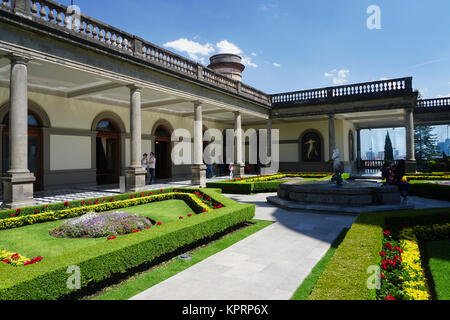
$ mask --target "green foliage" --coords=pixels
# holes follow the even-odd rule
[[[415,129],[415,156],[416,160],[421,161],[426,160],[430,160],[439,154],[437,144],[437,139],[436,135],[432,133],[432,126],[417,126]]]
[[[38,264],[21,268],[20,272],[12,272],[11,266],[4,264],[0,264],[0,300],[49,300],[56,299],[74,292],[66,286],[66,282],[71,274],[66,273],[69,266],[78,266],[81,271],[81,288],[96,284],[116,274],[124,273],[128,270],[156,260],[161,257],[176,253],[180,249],[200,241],[205,241],[218,233],[223,232],[234,226],[245,223],[253,218],[255,209],[254,205],[240,204],[218,194],[201,189],[207,194],[224,204],[223,208],[197,215],[189,219],[171,222],[159,227],[133,234],[121,236],[114,240],[102,242],[79,250],[71,251],[58,256],[46,258]]]
[[[450,240],[443,240],[441,241],[433,241],[426,244],[427,251],[429,259],[429,268],[432,276],[437,297],[440,300],[450,300]]]
[[[448,201],[450,193],[450,185],[445,185],[430,183],[421,183],[418,181],[413,181],[415,182],[410,184],[409,195],[422,197],[434,199],[439,200]]]
[[[389,134],[389,132],[387,132],[386,141],[385,139],[384,156],[384,161],[387,162],[393,162],[394,160],[393,148],[391,140]]]

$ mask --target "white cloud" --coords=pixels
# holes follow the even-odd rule
[[[333,83],[336,85],[342,85],[346,83],[347,81],[347,76],[350,71],[346,69],[336,70],[338,69],[333,69],[332,71],[324,73],[324,76],[327,77],[333,77]]]
[[[164,47],[173,49],[177,51],[187,53],[190,58],[203,64],[205,64],[207,58],[216,52],[221,53],[227,53],[239,55],[242,57],[242,63],[247,66],[256,68],[259,66],[253,62],[251,57],[245,55],[243,51],[235,44],[227,40],[223,40],[219,42],[214,45],[210,43],[201,44],[201,43],[183,38],[162,44]],[[252,52],[250,56],[256,57],[256,53]],[[201,37],[197,36],[194,38],[197,39]]]
[[[197,42],[183,38],[174,41],[168,42],[163,45],[164,47],[171,48],[177,51],[182,52],[186,52],[191,59],[204,63],[205,58],[200,56],[208,56],[215,52],[215,49],[213,45],[209,43],[203,44],[203,45]]]
[[[450,94],[446,94],[448,95],[437,95],[437,98],[445,98],[450,97]]]
[[[281,64],[277,63],[273,63],[273,66],[279,68],[277,67],[281,67]]]
[[[258,55],[254,52],[252,52],[251,55],[255,57]],[[450,82],[449,83],[450,85]]]
[[[258,68],[258,65],[252,62],[252,59],[249,57],[243,57],[242,60],[242,64],[244,64],[244,65],[256,68]]]
[[[226,40],[222,40],[216,44],[219,53],[228,53],[232,54],[241,55],[243,52],[238,46]]]

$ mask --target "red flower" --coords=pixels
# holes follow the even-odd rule
[[[40,212],[38,210],[34,210],[35,215],[36,214]]]
[[[389,236],[391,234],[389,230],[385,230],[384,232],[383,230],[383,234],[386,236]]]
[[[86,202],[89,204],[91,204],[91,201]]]
[[[142,198],[144,195],[144,193],[139,194],[141,195]]]
[[[386,300],[395,300],[394,296],[390,295],[387,295],[385,299]]]
[[[206,213],[207,211],[208,210],[204,209],[203,208],[202,213]]]
[[[137,229],[132,232],[135,233],[142,231],[139,229]]]
[[[145,229],[151,229],[151,226],[149,226]]]
[[[14,213],[9,216],[14,217],[15,217],[15,214]]]
[[[16,210],[16,213],[19,214],[21,213],[21,209],[20,208]]]
[[[81,204],[84,205],[85,203],[85,201],[81,201]]]
[[[16,253],[17,254],[13,254],[11,257],[11,260],[15,260],[19,259],[19,255]]]
[[[183,216],[180,216],[179,219],[182,220],[183,218]]]
[[[106,239],[108,240],[112,240],[116,239],[116,236],[111,236]]]
[[[400,253],[404,253],[404,251],[400,248],[398,246],[393,249],[397,251]]]
[[[191,217],[192,217],[192,214],[189,214],[186,216]]]
[[[382,273],[380,275],[381,280],[382,279],[386,279],[385,275]]]
[[[64,206],[68,207],[69,206],[69,202],[65,201],[67,202],[64,202]]]
[[[385,256],[386,258],[386,253],[382,251],[379,253],[380,256],[384,258]]]
[[[161,226],[162,224],[162,222],[158,222],[157,225],[157,226]]]
[[[8,264],[11,262],[7,259],[1,261],[4,263]]]

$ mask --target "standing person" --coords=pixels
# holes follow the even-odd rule
[[[145,183],[148,184],[148,168],[149,164],[148,159],[148,154],[146,153],[145,152],[141,160],[141,164],[142,168],[146,170],[146,174]]]
[[[155,177],[156,159],[154,154],[152,151],[150,154],[149,162],[150,180],[150,185],[154,182],[155,178]]]

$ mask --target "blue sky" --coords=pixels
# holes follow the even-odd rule
[[[369,0],[289,0],[271,1],[249,0],[131,0],[127,1],[109,0],[74,0],[84,13],[161,46],[207,63],[210,55],[227,49],[238,50],[246,59],[247,68],[244,72],[244,82],[268,93],[273,93],[407,76],[414,76],[414,88],[420,90],[425,98],[431,98],[450,95],[450,24],[449,20],[450,0]],[[369,30],[365,24],[369,16],[366,11],[370,5],[378,5],[381,10],[381,30]],[[63,0],[63,4],[70,5],[70,0]]]

